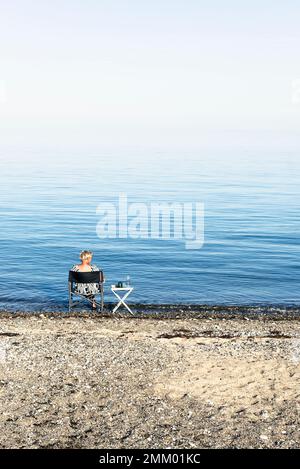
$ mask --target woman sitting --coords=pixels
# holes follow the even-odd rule
[[[75,265],[70,269],[75,272],[90,272],[101,271],[96,265],[91,264],[93,256],[92,252],[88,250],[85,250],[80,253],[81,264]],[[96,311],[97,307],[94,297],[95,294],[99,293],[99,285],[94,283],[90,284],[81,283],[79,284],[75,283],[75,292],[85,296],[92,301],[92,309]]]

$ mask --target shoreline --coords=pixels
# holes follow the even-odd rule
[[[36,316],[41,315],[58,318],[71,317],[104,317],[111,318],[115,317],[124,318],[141,318],[145,319],[149,318],[164,319],[204,319],[208,318],[217,319],[235,319],[268,320],[300,320],[300,306],[270,305],[198,305],[176,304],[134,304],[130,303],[130,307],[133,311],[133,315],[129,314],[124,308],[120,308],[115,314],[112,310],[115,304],[106,303],[105,308],[103,312],[93,312],[89,309],[75,310],[70,313],[68,310],[61,309],[55,310],[17,310],[13,311],[0,308],[0,318]]]
[[[101,316],[94,313],[77,315],[26,314],[19,315],[0,316],[0,448],[278,448],[300,448],[300,434],[299,394],[300,384],[300,321],[261,317],[260,321],[240,317],[230,321],[219,318],[146,318]]]

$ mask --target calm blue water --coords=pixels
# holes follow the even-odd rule
[[[297,155],[282,154],[270,155],[245,154],[232,156],[229,151],[223,155],[207,154],[203,151],[198,153],[137,152],[133,155],[121,150],[115,153],[103,152],[84,154],[41,153],[10,156],[1,153],[0,164],[1,181],[0,190],[0,238],[2,271],[0,307],[15,310],[54,310],[67,307],[67,270],[77,261],[79,251],[85,248],[94,250],[94,262],[103,268],[106,274],[106,299],[111,300],[109,285],[130,275],[135,290],[132,300],[136,302],[157,303],[258,304],[300,304],[300,243],[299,239],[300,225],[299,211],[300,207],[300,163]],[[174,202],[199,201],[205,203],[205,244],[201,250],[186,250],[182,240],[124,239],[99,239],[95,231],[98,218],[96,206],[102,201],[116,201],[120,192],[127,193],[128,200],[148,203],[156,201]]]

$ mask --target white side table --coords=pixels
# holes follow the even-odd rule
[[[117,297],[119,301],[117,305],[114,307],[113,312],[114,313],[118,310],[121,305],[124,305],[127,310],[133,315],[133,313],[125,301],[127,297],[131,294],[134,289],[133,287],[118,287],[115,285],[111,285],[111,290],[113,294]],[[118,294],[124,293],[122,297]]]

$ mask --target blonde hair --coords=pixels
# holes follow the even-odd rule
[[[83,250],[80,254],[80,256],[79,256],[81,260],[85,260],[89,258],[92,258],[93,254],[93,252],[88,250]]]

